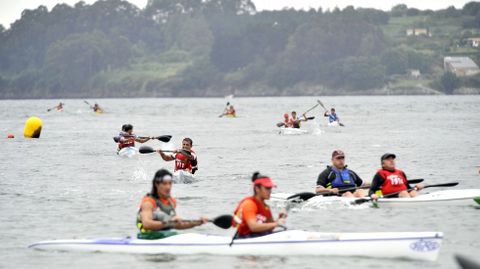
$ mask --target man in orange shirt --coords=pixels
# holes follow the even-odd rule
[[[183,221],[176,213],[176,200],[171,196],[172,180],[172,175],[167,169],[161,169],[156,172],[152,182],[152,190],[142,199],[137,216],[137,226],[140,231],[137,237],[140,239],[159,239],[178,234],[169,230],[173,229],[188,229],[207,223],[209,218],[203,217],[196,221]]]
[[[245,238],[261,236],[269,234],[277,227],[284,227],[285,221],[287,216],[285,212],[280,213],[278,220],[274,221],[271,210],[264,200],[270,199],[271,191],[275,186],[273,182],[269,177],[261,175],[257,172],[253,174],[252,179],[254,194],[253,196],[247,197],[242,200],[234,213],[234,220],[232,225],[237,228],[236,238]]]

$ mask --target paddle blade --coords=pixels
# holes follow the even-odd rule
[[[363,203],[371,201],[371,199],[369,198],[359,198],[361,199],[357,199],[351,202],[352,205],[356,205],[363,204]]]
[[[281,127],[285,125],[285,123],[281,122],[280,122],[276,124],[277,127]]]
[[[166,143],[170,141],[172,137],[171,135],[163,135],[156,138],[158,139],[158,140]]]
[[[424,179],[410,179],[412,180],[407,180],[409,184],[416,184],[420,183],[424,181]]]
[[[311,117],[307,117],[306,119],[308,120],[312,120],[316,118],[313,116]]]
[[[114,142],[117,143],[118,143],[120,139],[118,138],[120,137],[113,137]]]
[[[305,201],[317,195],[315,193],[307,192],[301,192],[303,193],[298,193],[290,196],[286,199],[289,200],[298,200]]]
[[[456,186],[460,183],[456,182],[451,182],[453,183],[446,183],[440,184],[428,185],[423,188],[436,187],[451,187]]]
[[[156,151],[152,148],[147,146],[143,146],[139,148],[139,153],[144,154],[153,153]]]
[[[229,215],[222,215],[217,217],[211,222],[215,225],[221,228],[226,229],[230,228],[232,225],[233,216]]]

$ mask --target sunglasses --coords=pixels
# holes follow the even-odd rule
[[[345,159],[345,157],[343,156],[339,156],[341,157],[337,157],[334,159]]]

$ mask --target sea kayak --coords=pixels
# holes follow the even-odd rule
[[[379,198],[377,202],[378,206],[382,207],[389,206],[412,206],[421,204],[422,206],[429,205],[436,205],[471,204],[475,202],[480,203],[480,189],[457,189],[453,190],[444,190],[427,193],[421,193],[417,197],[411,198]],[[303,206],[307,208],[311,207],[329,205],[349,205],[358,198],[350,198],[334,196],[315,196],[305,202]],[[271,199],[275,201],[284,201],[294,193],[275,193],[277,194],[272,194]]]
[[[298,135],[307,134],[308,132],[308,130],[306,130],[298,128],[280,128],[279,130],[279,134],[284,135]]]
[[[332,121],[334,122],[329,122],[327,125],[330,127],[338,127],[339,126],[339,122],[337,121]]]
[[[442,232],[397,232],[375,233],[330,233],[310,232],[298,230],[288,230],[260,237],[245,239],[236,239],[230,247],[231,237],[215,235],[190,233],[181,234],[162,239],[152,240],[146,240],[127,238],[112,238],[88,240],[77,239],[44,241],[32,244],[29,248],[48,250],[63,250],[97,252],[152,254],[194,255],[198,254],[219,255],[287,256],[356,256],[378,258],[396,258],[413,259],[435,261],[438,256],[443,236]]]
[[[195,182],[195,176],[189,172],[184,170],[178,170],[173,173],[173,178],[175,183],[182,183],[187,184]]]
[[[138,149],[134,147],[125,147],[118,151],[117,154],[122,157],[126,157],[131,158],[139,154]]]

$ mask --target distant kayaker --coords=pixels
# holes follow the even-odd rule
[[[339,150],[335,150],[332,154],[332,160],[331,158],[332,165],[327,167],[324,171],[320,173],[317,180],[316,193],[320,193],[323,194],[328,193],[339,194],[342,190],[349,189],[351,190],[343,193],[342,196],[347,197],[363,197],[367,195],[366,191],[362,189],[356,189],[354,188],[362,186],[363,182],[361,178],[353,171],[347,168],[347,165],[345,165],[345,155],[343,151]]]
[[[325,110],[324,117],[328,117],[329,123],[335,122],[339,122],[340,119],[339,118],[337,114],[336,113],[335,108],[331,108],[330,112],[326,111]]]
[[[298,117],[297,116],[296,110],[291,112],[291,116],[288,120],[286,127],[293,128],[300,128],[301,126],[301,122],[303,121],[307,121],[306,115],[305,114],[301,115],[303,116],[303,119],[302,119]]]
[[[192,150],[193,143],[192,139],[188,138],[184,138],[182,142],[182,150],[176,150],[171,154],[167,154],[160,150],[156,150],[161,156],[164,161],[175,161],[175,171],[180,170],[184,170],[189,172],[193,174],[198,170],[198,163],[196,153]]]
[[[138,137],[134,134],[133,133],[133,126],[130,124],[125,124],[122,126],[122,130],[118,136],[113,139],[118,143],[118,150],[121,150],[122,148],[129,147],[133,147],[135,146],[135,142],[144,143],[151,139],[154,139],[151,137]]]
[[[233,117],[236,117],[236,111],[233,105],[230,105],[227,111],[227,114],[225,114]]]
[[[56,110],[59,111],[63,110],[64,103],[60,102],[56,107]]]
[[[95,103],[93,107],[92,108],[94,112],[98,113],[102,113],[103,111],[103,109],[97,104],[99,103]]]
[[[378,170],[373,179],[370,187],[369,194],[371,198],[376,199],[381,196],[395,193],[399,192],[399,194],[390,197],[408,198],[417,196],[417,190],[421,190],[424,186],[423,184],[418,184],[413,188],[408,184],[407,177],[404,172],[400,170],[395,167],[395,161],[396,155],[392,153],[385,153],[381,158],[381,162],[382,168]]]
[[[277,221],[274,220],[269,206],[264,201],[270,199],[272,188],[276,186],[268,176],[261,175],[257,172],[252,175],[253,191],[253,196],[245,197],[239,204],[234,213],[234,221],[232,222],[232,226],[237,228],[236,238],[245,238],[261,236],[272,233],[273,230],[277,227],[284,227],[286,218],[287,216],[285,212],[281,212]]]
[[[208,218],[202,217],[197,221],[183,221],[176,213],[177,201],[171,196],[172,182],[172,175],[167,169],[159,169],[156,173],[153,179],[151,192],[145,195],[141,201],[137,215],[137,226],[140,230],[137,236],[140,239],[158,239],[163,238],[177,234],[176,232],[171,231],[171,229],[175,229],[179,230],[192,228],[208,222]]]

